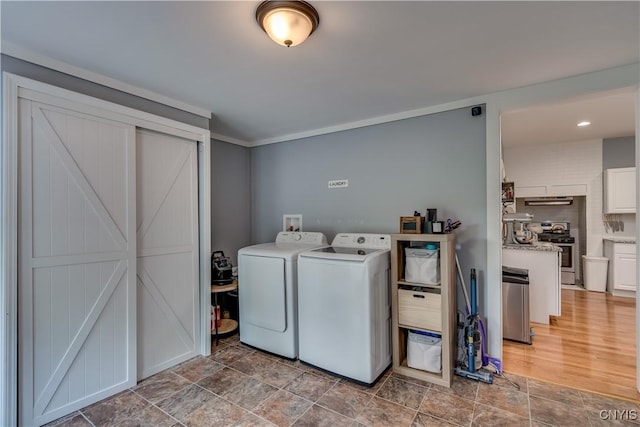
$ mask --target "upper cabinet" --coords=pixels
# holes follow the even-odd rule
[[[503,151],[505,171],[509,181],[515,182],[515,198],[547,196],[593,196],[590,192],[595,190],[588,185],[596,179],[601,180],[602,170],[602,140],[586,141],[569,142],[542,146],[522,146],[506,147]],[[600,185],[597,189],[598,200],[602,197]]]
[[[616,214],[627,213],[636,213],[636,167],[630,167],[628,168],[622,168],[608,169],[604,171],[604,213]]]
[[[516,197],[530,197],[553,196],[580,196],[587,195],[587,184],[553,184],[525,185],[528,183],[525,181],[523,186],[516,182],[515,189]]]

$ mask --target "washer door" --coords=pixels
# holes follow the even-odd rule
[[[263,328],[283,333],[287,328],[286,309],[286,285],[285,262],[284,258],[276,258],[247,255],[241,255],[239,262],[239,294],[240,316],[248,323]]]

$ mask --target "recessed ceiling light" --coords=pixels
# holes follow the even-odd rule
[[[592,123],[588,121],[582,121],[577,124],[578,127],[583,127],[588,126]]]

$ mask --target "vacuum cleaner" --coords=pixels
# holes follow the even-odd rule
[[[466,368],[459,361],[456,367],[454,373],[462,377],[491,384],[493,381],[493,376],[490,372],[480,371],[476,366],[476,354],[479,349],[480,345],[479,319],[477,307],[477,293],[476,270],[471,268],[470,291],[471,295],[470,302],[471,307],[470,312],[465,321],[465,325],[464,332],[465,336],[466,358],[467,363]]]
[[[491,359],[486,352],[486,333],[482,319],[479,313],[476,313],[478,318],[478,323],[480,335],[480,358],[476,357],[476,362],[480,361],[482,367],[483,367],[489,364]],[[465,300],[465,312],[466,316],[469,316],[471,312],[471,305],[469,296],[457,253],[455,255],[455,260],[456,268]]]

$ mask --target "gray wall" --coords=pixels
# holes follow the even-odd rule
[[[237,265],[237,251],[241,248],[251,244],[251,179],[251,153],[249,148],[211,139],[211,208],[212,218],[211,227],[212,251],[220,250],[224,251],[225,255],[231,257],[233,265]]]
[[[252,150],[252,223],[254,244],[272,241],[282,226],[282,214],[303,214],[303,230],[324,232],[330,241],[337,232],[398,233],[399,216],[411,215],[417,209],[424,215],[426,208],[437,208],[439,219],[456,218],[461,220],[463,226],[456,231],[462,268],[468,285],[469,268],[476,268],[479,273],[478,285],[482,286],[483,273],[486,267],[486,203],[485,116],[472,117],[467,108],[293,141],[257,147]],[[349,188],[328,189],[328,179],[349,179]]]
[[[41,66],[2,54],[0,66],[2,72],[8,72],[56,86],[128,107],[185,123],[205,129],[209,129],[210,118],[206,118],[133,95],[107,87]]]
[[[605,139],[603,141],[603,169],[627,167],[635,167],[635,136],[630,136],[628,137],[624,137]]]

